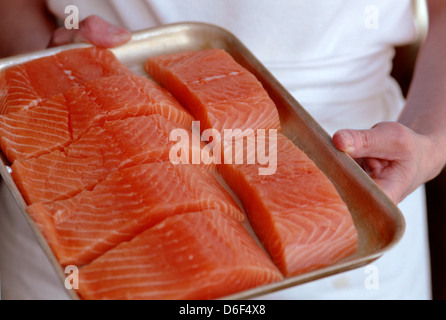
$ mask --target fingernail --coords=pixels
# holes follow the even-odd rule
[[[351,134],[347,132],[342,132],[341,135],[342,139],[344,143],[344,151],[348,153],[349,152],[353,151],[354,143],[354,142],[353,138]]]
[[[130,33],[126,29],[119,26],[114,25],[110,25],[108,30],[110,34],[112,34],[116,36],[128,36]]]

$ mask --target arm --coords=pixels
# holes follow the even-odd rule
[[[410,128],[420,134],[427,136],[435,142],[435,146],[446,146],[446,61],[445,57],[446,47],[446,2],[443,0],[428,0],[429,10],[429,31],[425,42],[419,54],[413,80],[409,92],[405,108],[400,117],[399,122]],[[444,163],[445,155],[432,153],[431,156],[436,154],[435,160],[440,160],[437,166],[443,167]]]
[[[42,49],[46,48],[50,41],[51,36],[56,27],[56,23],[53,17],[46,11],[46,5],[44,0],[0,0],[0,57],[4,57],[8,56]]]
[[[428,0],[429,16],[429,29],[427,38],[420,51],[405,107],[398,121],[380,123],[369,130],[339,130],[333,137],[333,142],[339,149],[348,153],[358,162],[392,200],[397,203],[401,201],[419,186],[432,179],[440,173],[446,162],[446,60],[444,56],[446,49],[446,0]]]

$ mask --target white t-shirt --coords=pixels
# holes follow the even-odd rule
[[[368,128],[380,121],[396,119],[404,103],[398,86],[389,75],[395,46],[407,43],[415,39],[415,29],[410,0],[187,0],[49,0],[48,4],[51,11],[63,21],[65,6],[72,4],[78,6],[81,20],[91,14],[97,14],[111,22],[135,31],[163,24],[185,21],[197,21],[215,24],[227,29],[240,39],[323,127],[330,134],[341,128]],[[429,270],[423,189],[421,188],[406,199],[400,206],[405,216],[407,225],[403,239],[397,246],[373,264],[380,273],[380,288],[367,289],[364,283],[367,277],[366,269],[362,268],[269,295],[262,298],[299,299],[430,299]],[[5,282],[5,270],[14,270],[12,258],[7,264],[0,261],[1,280]],[[2,220],[0,222],[0,248],[12,254],[13,249],[5,249],[9,240],[1,236]],[[57,296],[59,288],[56,284],[56,289],[47,291],[49,297]],[[14,295],[32,296],[31,290]],[[33,265],[28,266],[21,265],[25,271]]]

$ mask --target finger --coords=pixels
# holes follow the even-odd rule
[[[407,148],[410,144],[410,130],[396,122],[383,122],[378,124],[371,129],[365,130],[354,130],[346,129],[340,130],[333,135],[333,143],[338,149],[347,153],[354,158],[360,158],[364,157],[379,158],[390,160],[401,159],[407,151]]]
[[[98,16],[94,15],[88,17],[79,23],[79,29],[67,29],[63,27],[57,29],[54,33],[50,43],[50,47],[73,43],[78,43],[82,42],[89,43],[99,47],[110,48],[121,45],[129,41],[131,37],[131,33],[122,27],[111,24]]]

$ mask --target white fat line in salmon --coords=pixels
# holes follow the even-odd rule
[[[277,169],[277,129],[269,129],[267,135],[267,130],[263,129],[224,129],[222,133],[215,129],[206,129],[201,132],[199,121],[193,121],[192,134],[187,130],[179,128],[172,130],[168,140],[176,142],[169,151],[169,159],[172,164],[203,164],[207,165],[214,164],[253,164],[260,165],[258,169],[259,175],[271,175],[275,173]]]

